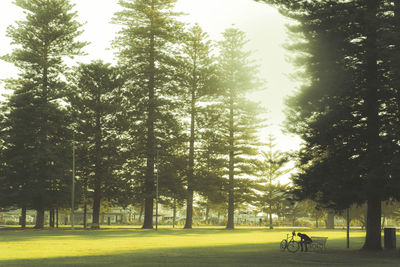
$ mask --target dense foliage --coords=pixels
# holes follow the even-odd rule
[[[297,25],[289,27],[290,32],[298,39],[287,47],[297,55],[295,62],[302,71],[297,76],[303,80],[303,86],[288,102],[288,130],[301,136],[305,144],[299,155],[299,174],[294,180],[300,198],[315,198],[320,204],[341,210],[355,203],[360,204],[366,202],[368,207],[366,239],[364,249],[381,249],[381,202],[391,198],[398,198],[399,174],[398,168],[399,150],[399,88],[398,77],[399,63],[398,58],[399,38],[396,32],[399,26],[399,1],[372,0],[342,1],[325,0],[319,1],[291,1],[277,0],[268,2],[278,6],[282,13],[297,21]]]
[[[109,205],[144,206],[144,228],[153,228],[154,200],[175,209],[186,201],[187,215],[185,228],[191,228],[194,198],[210,207],[229,212],[228,228],[234,228],[234,204],[255,203],[254,183],[248,178],[255,173],[251,167],[259,149],[257,131],[261,125],[259,105],[246,100],[246,94],[261,87],[257,77],[258,73],[245,48],[247,41],[244,33],[237,29],[227,29],[223,34],[224,40],[215,46],[199,26],[188,27],[177,19],[181,14],[173,12],[176,0],[120,0],[121,10],[115,14],[112,22],[122,26],[113,42],[118,62],[116,67],[100,60],[70,68],[64,62],[66,57],[80,54],[86,43],[74,40],[81,34],[81,24],[75,20],[76,14],[68,0],[20,0],[15,3],[26,11],[25,19],[8,28],[8,35],[15,45],[13,52],[2,58],[15,64],[20,70],[18,78],[7,81],[7,88],[15,91],[2,106],[0,141],[1,170],[0,179],[2,183],[0,203],[1,208],[21,208],[24,215],[27,209],[37,209],[37,227],[42,228],[44,224],[44,210],[51,210],[54,218],[54,210],[70,207],[71,201],[71,175],[76,181],[75,199],[78,205],[92,204],[93,228],[98,226],[101,209]]]
[[[74,40],[80,35],[80,25],[75,19],[76,13],[71,11],[72,7],[67,0],[58,0],[49,2],[44,0],[25,1],[21,0],[14,3],[26,11],[26,19],[8,28],[7,34],[16,46],[12,53],[2,58],[16,65],[19,69],[19,78],[7,80],[6,87],[15,91],[6,104],[6,110],[3,127],[4,141],[2,151],[7,188],[14,197],[12,203],[23,208],[32,208],[37,210],[36,227],[41,228],[44,222],[44,210],[64,205],[67,199],[66,194],[68,187],[65,179],[69,172],[70,160],[67,156],[70,146],[71,133],[68,129],[69,123],[68,115],[57,100],[62,99],[65,95],[67,85],[63,79],[66,69],[63,59],[67,56],[78,55],[85,44]]]

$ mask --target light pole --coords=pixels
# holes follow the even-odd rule
[[[346,243],[348,249],[350,245],[350,239],[349,241],[350,235],[349,237],[350,229],[350,210],[349,206],[346,210],[347,224],[347,238],[346,240],[347,242]]]
[[[75,183],[75,147],[74,140],[75,134],[73,134],[72,147],[72,181],[71,200],[71,229],[74,230],[74,207]]]
[[[156,157],[156,167],[157,165],[156,172],[156,232],[158,229],[158,197],[159,191],[158,193],[159,187],[159,171],[158,154],[158,150],[157,148]]]

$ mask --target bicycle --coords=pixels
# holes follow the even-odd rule
[[[287,238],[282,240],[280,244],[280,248],[282,252],[283,251],[286,249],[291,252],[294,253],[298,251],[300,246],[299,247],[299,242],[295,241],[294,238],[296,235],[294,230],[290,239],[289,238],[289,234],[287,234]]]

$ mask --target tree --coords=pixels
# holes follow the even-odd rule
[[[171,12],[176,0],[122,0],[118,3],[124,8],[115,14],[114,22],[123,26],[113,44],[118,49],[119,65],[123,68],[128,79],[127,85],[131,95],[130,104],[135,116],[132,120],[132,127],[140,128],[140,133],[134,137],[137,141],[135,150],[139,153],[135,157],[145,160],[145,168],[138,171],[143,180],[145,203],[145,211],[143,229],[153,228],[153,202],[155,195],[154,167],[157,148],[162,150],[162,145],[157,137],[163,129],[166,136],[170,135],[170,128],[162,126],[163,122],[173,123],[173,113],[176,102],[174,96],[178,87],[174,82],[175,70],[177,63],[176,56],[178,52],[177,45],[181,40],[182,24],[175,19],[179,14]]]
[[[198,120],[199,114],[202,110],[199,105],[206,104],[209,99],[210,95],[215,87],[215,66],[211,53],[212,47],[211,43],[208,39],[208,35],[196,24],[186,34],[186,38],[183,47],[183,59],[181,71],[181,84],[185,90],[184,96],[185,114],[190,116],[189,150],[188,157],[187,182],[187,205],[186,220],[184,228],[188,229],[192,228],[193,204],[193,198],[195,187],[195,169],[197,169],[195,165],[195,144],[199,145],[199,124]]]
[[[278,205],[280,206],[278,209],[277,213],[278,217],[283,218],[283,222],[285,223],[287,219],[291,221],[291,225],[294,226],[296,225],[296,220],[306,214],[306,205],[304,201],[295,201],[289,197],[287,191],[285,195],[287,197]]]
[[[202,202],[205,203],[208,210],[213,209],[217,209],[219,214],[227,209],[227,200],[226,191],[227,185],[226,180],[224,177],[226,173],[226,161],[225,157],[226,151],[226,147],[223,129],[219,126],[224,122],[224,118],[221,112],[223,105],[217,102],[210,102],[203,107],[198,107],[199,111],[197,119],[200,131],[198,133],[199,141],[196,156],[196,169],[194,183],[194,187],[196,191],[202,198]]]
[[[287,189],[287,185],[283,184],[283,185],[279,182],[275,184],[269,184],[267,183],[263,185],[259,185],[255,188],[263,194],[258,198],[257,205],[262,211],[268,214],[267,219],[269,219],[269,228],[273,230],[273,225],[272,214],[278,214],[282,208],[282,204],[285,200],[285,193]]]
[[[27,208],[34,209],[44,212],[45,208],[51,209],[67,206],[70,189],[69,185],[70,177],[69,172],[71,160],[68,138],[70,133],[68,129],[69,119],[56,103],[49,103],[45,106],[34,100],[28,92],[23,87],[15,90],[13,95],[9,99],[7,103],[9,111],[4,122],[4,140],[5,146],[3,151],[5,167],[4,173],[8,186],[8,197],[12,204],[22,209],[22,217],[25,217]],[[47,118],[49,122],[46,127],[48,144],[43,144],[43,138],[37,135],[38,129],[42,125],[43,111],[48,112]],[[42,228],[44,221],[41,212],[38,212],[36,228]]]
[[[361,223],[361,227],[363,230],[366,226],[366,221],[367,207],[365,203],[360,205],[358,204],[354,204],[349,207],[349,219],[351,223],[353,220],[353,224],[359,223],[360,225]],[[347,219],[346,210],[342,210],[344,211],[340,211],[339,214],[343,219]]]
[[[122,167],[123,159],[120,152],[122,143],[119,139],[123,132],[121,128],[126,124],[116,115],[122,113],[120,99],[120,92],[123,82],[119,74],[117,69],[111,67],[101,61],[95,61],[89,64],[81,64],[75,68],[74,74],[72,78],[73,88],[69,98],[74,120],[73,125],[76,133],[73,141],[77,144],[78,150],[78,169],[86,188],[93,191],[93,224],[99,226],[99,219],[100,207],[102,198],[106,198],[110,200],[118,198],[117,190],[125,186],[118,182],[118,177],[117,170]]]
[[[305,207],[307,213],[315,222],[315,227],[318,228],[319,226],[319,221],[327,215],[326,209],[325,209],[319,205],[318,204],[318,203],[312,200],[305,200],[304,199],[303,204]]]
[[[0,189],[0,207],[1,209],[8,208],[10,205],[10,194],[8,194],[8,190],[9,186],[7,186],[7,184],[8,180],[6,179],[5,172],[6,165],[5,164],[4,149],[5,151],[5,129],[4,125],[6,108],[3,102],[0,102],[0,130],[0,143],[0,182],[3,186]]]
[[[348,207],[352,204],[367,201],[368,206],[366,237],[364,249],[381,250],[381,202],[399,194],[390,189],[399,186],[399,177],[397,169],[390,167],[396,165],[398,148],[396,130],[391,127],[398,121],[396,105],[398,99],[396,81],[393,75],[398,68],[398,60],[393,55],[399,39],[392,35],[393,28],[398,27],[395,20],[399,5],[391,1],[309,1],[287,2],[289,1],[268,1],[279,6],[284,14],[297,20],[300,24],[290,29],[295,33],[304,37],[290,48],[302,55],[296,61],[305,71],[300,76],[308,78],[300,92],[290,100],[289,122],[291,131],[300,134],[305,141],[305,147],[300,153],[301,172],[295,180],[300,193],[339,210]]]
[[[184,150],[187,146],[183,146],[184,142],[179,142],[171,154],[166,155],[163,153],[165,158],[161,158],[157,157],[156,166],[157,164],[157,178],[159,197],[159,202],[173,209],[173,227],[175,227],[176,221],[177,212],[177,208],[183,206],[186,195],[186,191],[184,187],[184,179],[186,176],[187,165],[186,154]]]
[[[325,221],[325,222],[326,229],[334,229],[335,227],[335,216],[336,214],[334,210],[327,210],[327,215]]]
[[[24,161],[31,159],[26,151],[29,146],[25,147],[23,143],[28,144],[33,142],[31,136],[27,136],[29,133],[29,122],[33,119],[29,116],[33,115],[31,107],[26,108],[26,97],[18,97],[16,92],[13,97],[10,97],[8,102],[2,105],[3,116],[1,118],[1,152],[1,170],[2,190],[1,207],[5,209],[21,207],[24,212],[32,199],[31,194],[27,189],[27,181],[25,181],[27,173],[23,172],[28,168],[27,164],[23,164]],[[17,106],[21,108],[17,113],[12,106]],[[24,222],[27,215],[21,214],[23,222]],[[25,222],[21,226],[25,228]],[[21,107],[25,107],[23,111]]]
[[[242,31],[234,28],[228,28],[223,34],[224,39],[219,44],[218,73],[220,80],[220,98],[219,100],[222,105],[221,113],[225,119],[221,127],[224,138],[222,139],[226,148],[228,161],[226,167],[228,171],[228,181],[227,185],[228,199],[228,216],[227,229],[234,229],[235,191],[237,187],[235,184],[235,176],[248,175],[252,175],[251,156],[255,156],[258,152],[257,147],[259,144],[257,133],[258,128],[261,127],[261,120],[257,116],[261,109],[259,105],[246,99],[246,94],[249,92],[259,88],[261,84],[257,77],[257,67],[249,60],[250,52],[245,51],[245,46],[247,42],[245,35]]]
[[[273,212],[276,212],[277,208],[284,197],[284,191],[287,186],[285,185],[275,184],[276,180],[291,171],[291,169],[286,168],[289,158],[287,154],[278,150],[274,150],[275,145],[276,147],[275,138],[271,135],[270,135],[266,144],[267,151],[261,151],[261,154],[263,157],[262,161],[257,161],[255,166],[258,172],[256,176],[262,177],[256,182],[259,184],[257,188],[262,194],[261,202],[260,204],[263,209],[266,209],[266,211],[269,215],[269,219],[270,229],[273,229],[272,222],[272,216]]]
[[[16,26],[10,26],[7,31],[7,36],[11,38],[16,46],[11,54],[3,57],[3,59],[15,64],[20,71],[18,79],[10,79],[5,86],[16,91],[9,101],[11,111],[8,119],[9,139],[8,150],[12,157],[8,158],[16,165],[8,164],[10,173],[19,177],[20,185],[28,191],[33,208],[37,210],[36,228],[42,228],[44,223],[44,208],[50,208],[61,199],[55,192],[62,192],[66,185],[64,180],[67,160],[65,158],[66,142],[65,138],[68,134],[66,128],[68,121],[61,106],[51,101],[63,97],[65,93],[65,84],[62,80],[62,76],[66,69],[62,59],[67,56],[71,57],[80,54],[85,43],[74,41],[80,34],[79,28],[82,25],[75,20],[77,13],[70,10],[74,7],[66,0],[57,0],[53,1],[39,0],[26,1],[18,0],[14,3],[26,11],[25,20],[16,22]],[[24,139],[20,131],[28,128],[30,135],[28,139]],[[28,151],[22,152],[26,147]]]

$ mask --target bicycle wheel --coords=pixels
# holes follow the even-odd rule
[[[293,240],[292,240],[288,243],[287,247],[290,252],[294,253],[298,251],[299,249],[299,243]]]
[[[285,239],[281,241],[280,246],[281,251],[285,250],[287,247],[287,240]]]

